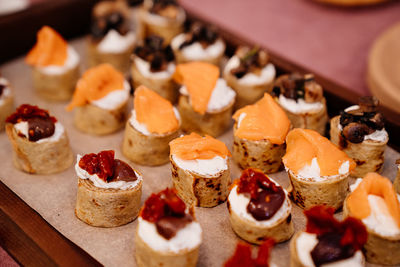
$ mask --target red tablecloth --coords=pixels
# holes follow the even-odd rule
[[[368,52],[374,40],[386,29],[391,25],[400,20],[400,2],[396,1],[389,4],[366,8],[350,9],[332,7],[318,4],[308,0],[180,0],[181,4],[186,8],[194,11],[206,17],[209,21],[228,29],[253,41],[267,47],[271,50],[283,55],[289,59],[304,66],[361,94],[369,94],[365,81]]]

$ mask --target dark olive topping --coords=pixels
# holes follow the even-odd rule
[[[128,5],[131,7],[136,7],[142,4],[143,2],[143,0],[127,0]]]
[[[342,137],[349,141],[353,143],[360,143],[364,141],[364,136],[372,133],[377,130],[382,130],[384,127],[384,120],[382,114],[378,112],[378,108],[379,102],[375,97],[371,96],[367,96],[359,98],[359,108],[355,110],[342,111],[340,117],[340,124],[343,129],[341,133]]]
[[[263,68],[269,63],[269,58],[268,53],[256,47],[252,49],[248,47],[240,47],[236,52],[236,56],[240,58],[240,63],[238,67],[232,69],[231,72],[236,78],[240,79],[246,74],[251,72],[254,73],[259,74]]]
[[[6,87],[6,85],[2,84],[0,84],[0,97],[2,95],[4,90]]]
[[[167,69],[168,63],[174,60],[174,55],[170,45],[164,45],[164,41],[162,37],[153,35],[146,38],[144,46],[137,46],[134,51],[135,55],[150,63],[150,70],[154,72],[161,71]]]
[[[162,218],[158,221],[156,223],[156,228],[159,234],[168,240],[175,236],[178,231],[183,228],[189,223],[193,221],[193,217],[189,214],[184,214],[184,216],[182,217],[168,216]]]
[[[124,35],[129,31],[129,24],[123,10],[126,6],[119,3],[107,2],[101,2],[95,6],[93,11],[91,24],[90,29],[92,36],[96,41],[102,38],[111,30],[116,30],[119,34]]]
[[[36,118],[30,118],[27,120],[28,124],[28,131],[29,141],[33,141],[34,142],[39,140],[45,138],[49,137],[53,135],[55,131],[55,125],[51,119],[49,118],[42,118],[38,117]]]
[[[318,236],[318,242],[311,252],[311,256],[316,267],[318,267],[324,264],[341,260],[349,258],[353,256],[356,250],[350,245],[343,246],[341,245],[342,235],[335,232],[331,232]]]
[[[150,8],[150,13],[153,13],[172,18],[174,18],[177,16],[178,10],[177,11],[178,3],[174,0],[154,0],[151,2],[153,2],[152,6]]]
[[[179,49],[183,49],[184,47],[192,45],[194,43],[198,42],[205,48],[214,43],[215,43],[219,36],[219,35],[216,28],[212,26],[208,26],[198,22],[194,22],[189,28],[185,34],[185,40],[179,47]]]
[[[297,101],[299,99],[304,99],[305,102],[310,103],[318,102],[322,100],[323,96],[323,92],[322,88],[315,80],[312,74],[301,75],[297,73],[293,73],[289,75],[283,75],[277,79],[275,83],[272,91],[273,95],[277,97],[282,94],[285,98],[289,98]]]

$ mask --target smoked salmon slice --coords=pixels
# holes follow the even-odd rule
[[[388,208],[390,214],[400,228],[400,204],[398,200],[397,195],[394,189],[393,185],[390,180],[376,173],[368,173],[363,179],[356,189],[348,196],[347,203],[351,216],[353,216],[359,219],[363,219],[369,216],[371,212],[371,207],[369,206],[368,195],[375,195],[383,198],[384,201]]]
[[[325,176],[338,175],[340,166],[347,161],[349,161],[349,172],[355,168],[355,162],[326,138],[322,136],[317,132],[313,130],[297,128],[291,131],[290,131],[286,138],[287,148],[286,153],[283,158],[283,162],[287,168],[289,168],[296,175],[306,164],[311,165],[312,158],[316,158],[320,169],[320,175]]]
[[[26,63],[30,65],[42,67],[53,65],[59,66],[63,66],[67,58],[67,43],[62,36],[49,26],[44,26],[37,32],[37,41],[35,45],[29,52],[26,58]]]
[[[85,72],[77,84],[72,100],[66,109],[70,111],[75,107],[84,105],[96,100],[103,98],[111,92],[117,90],[124,90],[124,78],[123,74],[119,72],[113,67],[109,64],[105,63],[89,69]]]
[[[174,73],[173,78],[176,82],[185,86],[189,94],[189,99],[192,106],[195,111],[201,114],[205,114],[207,109],[208,103],[209,101],[220,74],[219,68],[215,65],[203,62],[189,62],[191,63],[178,64]]]
[[[138,122],[145,124],[149,132],[159,134],[163,134],[172,132],[176,131],[179,127],[179,122],[174,112],[172,104],[167,100],[162,97],[155,92],[149,89],[142,85],[138,87],[135,91],[134,98],[134,107],[136,114],[136,118]]]
[[[286,136],[290,128],[290,121],[283,110],[270,95],[266,93],[262,99],[252,105],[249,105],[236,111],[233,117],[237,123],[241,114],[245,114],[243,119],[240,121],[240,125],[235,132],[236,136],[240,138],[254,141],[267,139],[274,144],[284,144]]]
[[[178,157],[185,160],[206,159],[211,159],[216,156],[220,156],[224,158],[231,155],[229,151],[224,143],[212,137],[207,135],[203,137],[196,133],[190,133],[192,134],[175,139],[170,142],[170,154]]]

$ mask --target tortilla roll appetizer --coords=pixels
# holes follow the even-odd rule
[[[378,112],[378,100],[374,97],[367,96],[359,98],[359,105],[355,105],[348,108],[343,111],[340,116],[332,117],[331,124],[330,135],[331,141],[356,162],[356,168],[352,175],[357,178],[362,177],[369,172],[381,172],[384,162],[384,152],[389,139],[388,134],[384,127],[384,120],[382,114]]]
[[[193,22],[186,32],[178,35],[172,40],[171,45],[178,63],[185,63],[193,61],[201,61],[220,66],[221,61],[225,51],[225,43],[219,35],[216,28],[211,26],[205,25],[199,22]]]
[[[307,223],[305,231],[301,231],[297,232],[290,242],[290,253],[291,267],[341,266],[361,267],[365,266],[365,260],[361,249],[367,240],[367,231],[361,221],[353,217],[349,217],[342,221],[338,221],[334,216],[335,208],[323,206],[315,206],[304,212],[307,218]]]
[[[115,2],[109,1],[104,1],[96,4],[92,13],[91,34],[88,40],[88,58],[89,66],[92,67],[104,63],[109,63],[120,72],[125,73],[129,71],[130,61],[130,56],[133,50],[136,38],[135,33],[130,28],[128,16],[129,17],[128,7],[125,2],[119,1]]]
[[[114,158],[114,151],[110,150],[108,151],[102,151],[97,154],[93,153],[87,154],[83,156],[77,154],[77,161],[75,166],[75,170],[78,177],[78,187],[75,213],[78,218],[84,222],[92,226],[103,227],[114,227],[126,224],[134,220],[139,214],[142,189],[142,178],[140,174],[123,161]]]
[[[195,267],[198,259],[199,250],[202,240],[202,230],[199,223],[196,220],[193,207],[189,207],[179,198],[174,189],[166,189],[156,194],[154,192],[146,201],[140,212],[135,238],[135,243],[136,253],[135,251],[136,264],[140,267]]]
[[[287,150],[283,158],[283,162],[291,183],[292,189],[291,195],[295,203],[302,208],[307,209],[315,205],[326,205],[337,209],[341,208],[344,200],[348,192],[350,172],[355,169],[355,162],[342,151],[340,150],[326,138],[313,130],[297,128],[289,132],[286,138]]]
[[[43,26],[37,34],[37,41],[34,47],[29,52],[26,58],[26,63],[32,66],[33,84],[38,94],[47,100],[62,101],[69,100],[73,94],[74,88],[79,77],[79,56],[72,46],[69,46],[62,36],[53,29],[48,26]]]
[[[232,118],[236,121],[234,125],[233,158],[240,168],[245,169],[250,167],[259,169],[266,173],[273,173],[279,171],[282,165],[282,157],[285,153],[286,146],[285,141],[286,136],[289,131],[291,126],[288,118],[282,109],[273,99],[269,94],[265,93],[264,97],[253,105],[250,105],[236,111]]]
[[[326,103],[326,100],[323,95],[323,89],[315,80],[313,74],[301,75],[297,73],[292,73],[294,74],[280,76],[275,82],[272,93],[275,97],[276,101],[280,104],[287,114],[294,128],[299,128],[315,130],[322,135],[325,135],[328,119]]]
[[[11,114],[6,120],[6,132],[13,147],[13,163],[16,168],[28,173],[37,174],[49,174],[58,173],[66,169],[72,164],[73,158],[69,143],[69,139],[63,126],[57,119],[49,114],[48,111],[26,104],[24,104],[17,108],[15,113]]]
[[[175,0],[145,0],[141,10],[139,10],[139,19],[141,23],[142,32],[143,37],[147,37],[151,35],[160,35],[165,41],[168,45],[174,37],[182,32],[183,32],[183,25],[186,18],[186,14],[183,8],[179,6]]]
[[[400,159],[397,159],[396,161],[397,169],[397,173],[396,177],[394,181],[394,186],[395,190],[399,195],[400,193]]]
[[[133,80],[133,85],[135,88],[141,85],[143,85],[153,90],[160,95],[174,104],[177,100],[179,87],[172,78],[175,71],[175,58],[170,46],[164,42],[163,38],[158,36],[150,36],[145,39],[144,44],[136,47],[132,56],[133,63],[132,61],[131,73]]]
[[[270,257],[271,251],[275,243],[274,239],[268,239],[261,244],[258,250],[256,259],[252,257],[252,249],[250,245],[245,243],[239,242],[237,244],[234,254],[224,263],[223,267],[235,267],[250,266],[254,266],[277,267],[277,265],[271,262]]]
[[[344,204],[343,211],[344,216],[351,216],[360,219],[366,227],[368,234],[368,239],[363,248],[367,261],[376,264],[395,265],[400,264],[400,195],[396,193],[390,180],[375,173],[369,173],[362,179],[357,179],[355,183],[351,186],[351,192],[346,199]]]
[[[2,131],[5,129],[5,125],[6,119],[9,115],[13,113],[14,109],[14,99],[11,88],[10,84],[7,79],[6,80],[3,76],[2,78],[0,73],[0,131]]]
[[[169,162],[169,156],[170,152],[169,145],[171,141],[179,136],[180,117],[178,112],[169,101],[163,98],[153,91],[143,86],[141,86],[135,90],[134,99],[134,108],[131,117],[126,124],[125,133],[122,147],[122,151],[125,156],[132,161],[139,164],[152,166],[164,164]]]
[[[277,183],[266,175],[260,170],[250,168],[243,171],[240,179],[235,181],[229,195],[227,204],[232,228],[238,236],[248,242],[255,244],[260,244],[268,238],[272,238],[277,242],[283,242],[289,239],[293,235],[294,231],[293,223],[291,219],[291,204],[287,192]]]
[[[116,70],[109,64],[105,63],[87,70],[78,82],[72,101],[67,107],[67,111],[71,111],[75,108],[74,120],[74,124],[80,131],[91,134],[98,135],[106,135],[117,131],[123,127],[127,116],[127,104],[129,97],[130,86],[121,73]]]
[[[192,62],[178,65],[173,77],[181,85],[178,105],[178,109],[182,119],[182,130],[186,132],[197,132],[201,134],[207,134],[216,137],[224,133],[229,127],[231,123],[230,119],[235,99],[236,93],[226,84],[225,80],[219,77],[219,69],[214,65],[202,62]]]
[[[189,205],[193,205],[203,207],[214,207],[224,202],[229,194],[229,186],[231,181],[230,176],[229,159],[230,153],[224,143],[207,135],[203,137],[195,133],[189,135],[183,136],[174,140],[170,143],[170,158],[172,169],[172,180],[179,196]]]
[[[250,47],[241,46],[237,50],[234,56],[230,58],[224,69],[223,76],[229,86],[234,89],[237,95],[235,105],[235,110],[254,103],[263,97],[264,93],[271,93],[276,73],[274,65],[269,62],[269,56],[267,52],[258,48],[251,49]]]

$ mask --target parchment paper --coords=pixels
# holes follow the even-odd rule
[[[134,253],[134,244],[136,221],[124,226],[115,228],[98,228],[87,225],[75,217],[74,211],[77,187],[77,179],[73,166],[60,174],[50,175],[30,175],[17,170],[13,166],[11,158],[12,149],[4,130],[0,135],[0,142],[1,146],[0,155],[1,164],[0,173],[1,180],[61,233],[86,251],[103,264],[107,266],[135,266]],[[48,110],[65,126],[74,154],[83,154],[97,152],[106,149],[113,149],[116,153],[116,157],[129,162],[121,153],[121,146],[124,130],[114,134],[102,137],[93,136],[79,132],[73,125],[73,114],[66,112],[64,108],[67,103],[51,103],[38,98],[33,89],[29,67],[19,58],[0,67],[2,74],[11,82],[15,97],[16,106],[25,103],[35,104]],[[201,246],[198,266],[205,267],[221,266],[232,254],[239,239],[231,229],[226,203],[213,208],[196,208],[196,214],[203,230],[203,242]],[[153,192],[157,192],[168,186],[172,186],[170,168],[169,164],[158,167],[149,167],[139,166],[130,163],[142,173],[144,178],[142,202]],[[289,266],[289,241],[274,246],[271,260],[279,266]],[[395,176],[397,169],[394,163],[400,154],[389,147],[386,152],[386,158],[383,175],[393,180]],[[293,205],[292,216],[296,231],[304,229],[305,219],[301,209]],[[81,71],[85,70],[85,46],[83,38],[71,42],[81,56]],[[285,172],[269,175],[286,188],[290,183]],[[232,130],[219,137],[231,150],[232,146]],[[236,165],[231,162],[231,176],[233,180],[240,176],[240,171]],[[378,266],[370,264],[366,266]]]

